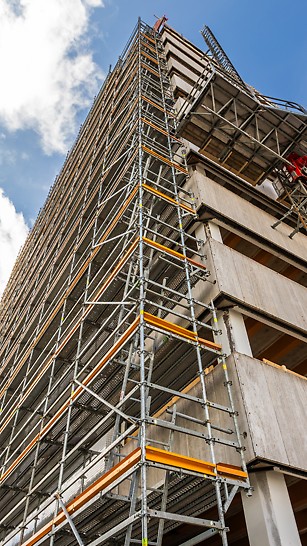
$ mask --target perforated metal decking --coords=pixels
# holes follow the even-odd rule
[[[196,213],[192,195],[183,187],[188,177],[181,141],[176,137],[176,120],[166,62],[159,36],[140,20],[120,60],[106,81],[55,184],[18,261],[3,300],[1,319],[2,344],[1,349],[1,505],[0,528],[2,545],[139,544],[159,545],[171,530],[183,523],[195,525],[196,543],[218,533],[224,546],[227,542],[226,513],[236,492],[249,486],[228,373],[216,329],[216,316],[213,304],[197,300],[196,293],[203,284],[211,281],[200,241],[188,232]],[[215,361],[221,367],[225,389],[225,400],[208,400],[205,369]],[[236,467],[216,459],[216,446],[223,446],[225,454],[232,451],[239,458]],[[190,456],[193,441],[202,446],[202,459]],[[229,417],[229,428],[222,427],[218,417],[221,413]],[[206,519],[201,515],[215,506],[216,519]],[[189,404],[189,411],[178,410],[180,400]],[[195,396],[194,386],[198,384],[200,395]]]

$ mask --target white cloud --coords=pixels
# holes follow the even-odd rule
[[[0,269],[0,298],[7,282],[16,258],[19,250],[21,246],[24,242],[29,230],[21,213],[17,213],[13,204],[0,188]]]
[[[103,0],[0,0],[0,71],[1,75],[0,98],[0,122],[9,130],[14,131],[20,129],[34,129],[40,136],[43,149],[47,153],[66,151],[71,137],[76,131],[76,114],[80,109],[88,106],[102,79],[103,75],[93,60],[89,47],[89,36],[90,12],[93,8],[103,7]]]
[[[7,149],[0,147],[0,166],[2,166],[6,164],[8,165],[12,165],[15,163],[16,159],[16,153],[15,151],[11,149]]]

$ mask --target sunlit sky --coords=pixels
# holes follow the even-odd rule
[[[307,1],[265,0],[250,3],[245,0],[193,0],[189,2],[180,0],[18,0],[0,0],[0,67],[1,75],[0,98],[0,292],[3,287],[17,250],[35,219],[78,131],[110,65],[114,66],[140,15],[146,23],[154,24],[156,16],[167,15],[169,24],[201,48],[207,49],[200,32],[204,24],[210,27],[220,42],[243,79],[267,95],[292,100],[307,106],[307,73],[306,68],[307,36],[306,27]]]

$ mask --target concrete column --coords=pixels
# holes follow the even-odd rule
[[[283,474],[273,471],[250,474],[251,484],[254,488],[253,496],[248,497],[242,492],[242,499],[250,546],[301,546],[301,542],[293,512],[287,488]]]
[[[209,221],[205,223],[207,224],[201,224],[196,228],[195,233],[196,237],[204,241],[205,242],[208,238],[212,237],[211,238],[220,242],[223,243],[223,242],[219,226],[213,222]]]
[[[218,320],[218,327],[222,332],[222,336],[217,338],[216,341],[222,344],[223,351],[227,356],[235,351],[249,356],[253,356],[247,332],[242,313],[234,309],[230,309],[225,311],[220,311],[217,316]]]
[[[206,230],[209,237],[210,236],[215,240],[219,242],[223,243],[220,228],[217,224],[211,221],[209,221],[206,226]]]

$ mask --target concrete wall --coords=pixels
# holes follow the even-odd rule
[[[182,53],[190,59],[194,59],[198,63],[198,67],[204,63],[204,56],[203,51],[199,49],[190,42],[187,41],[184,37],[173,31],[165,25],[162,32],[162,40],[166,51],[170,51],[174,52],[175,56],[181,55]]]
[[[237,376],[240,390],[240,409],[241,430],[247,429],[250,441],[247,451],[247,459],[259,458],[307,471],[307,448],[306,421],[307,379],[277,366],[269,365],[245,355],[235,353],[228,358]]]
[[[219,242],[210,238],[203,247],[208,259],[208,268],[216,282],[213,286],[208,284],[203,292],[196,295],[197,299],[211,300],[222,294],[243,305],[265,316],[270,320],[284,323],[285,330],[289,327],[296,330],[299,338],[306,340],[307,322],[306,310],[307,306],[307,288],[275,272]]]
[[[293,239],[288,238],[293,228],[282,222],[275,230],[271,226],[276,220],[273,216],[229,190],[207,177],[202,166],[198,166],[191,177],[189,183],[195,195],[197,202],[197,207],[204,205],[228,219],[237,223],[239,229],[243,228],[263,238],[268,244],[272,243],[281,249],[305,261],[307,270],[307,255],[306,250],[307,240],[306,236],[301,233],[297,233]]]
[[[193,87],[191,84],[185,81],[179,76],[177,74],[173,74],[171,78],[172,86],[174,90],[180,89],[181,90],[188,94],[190,93]]]
[[[190,67],[192,69],[199,75],[205,67],[209,64],[204,57],[202,59],[201,55],[191,49],[192,48],[188,49],[185,45],[174,38],[171,38],[171,42],[167,41],[164,50],[167,55],[171,57],[179,58],[181,62]],[[175,59],[171,58],[169,62],[169,66],[173,66],[173,60]],[[179,68],[182,72],[183,68],[181,63]],[[179,45],[180,50],[177,49]],[[194,79],[195,75],[191,78]]]

